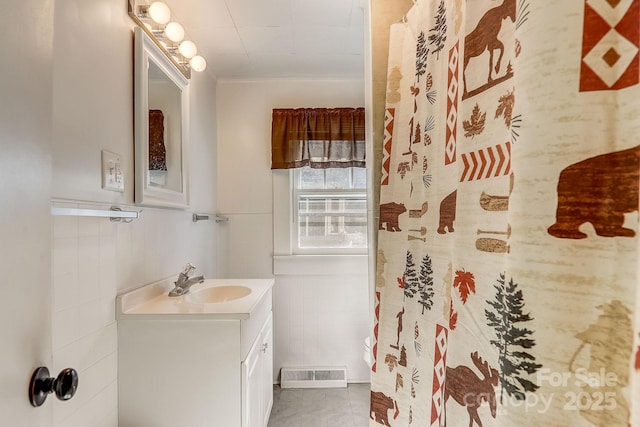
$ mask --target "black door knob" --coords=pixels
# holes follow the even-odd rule
[[[29,398],[32,406],[37,407],[41,406],[45,401],[48,395],[55,392],[58,399],[63,400],[69,400],[75,395],[78,384],[78,375],[76,369],[68,368],[62,370],[56,378],[50,377],[49,370],[45,367],[39,367],[34,372],[31,378],[29,389]]]

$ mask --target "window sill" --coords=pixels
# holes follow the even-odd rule
[[[368,272],[368,255],[364,254],[353,255],[349,254],[347,255],[296,255],[274,256],[274,275],[366,275]]]

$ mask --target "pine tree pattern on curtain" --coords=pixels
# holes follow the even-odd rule
[[[391,26],[376,280],[375,369],[372,373],[370,426],[640,426],[640,314],[638,216],[640,152],[640,87],[639,82],[640,0],[585,0],[581,2],[514,0],[418,0],[403,21]]]

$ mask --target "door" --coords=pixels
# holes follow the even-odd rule
[[[243,427],[266,427],[267,425],[273,402],[273,336],[272,332],[273,328],[272,314],[270,313],[246,358],[242,365],[243,373],[243,382],[242,386],[243,402],[242,406],[243,410]]]
[[[242,366],[242,427],[262,427],[262,417],[261,396],[263,392],[262,382],[261,349],[260,334],[256,340]]]
[[[261,346],[262,351],[260,355],[261,360],[260,362],[262,373],[262,410],[261,419],[265,421],[262,427],[267,426],[273,403],[273,323],[272,316],[270,313],[269,317],[261,334],[262,339]]]
[[[51,231],[50,203],[51,191],[51,159],[53,8],[55,2],[47,0],[4,0],[0,22],[5,42],[0,45],[0,101],[0,291],[0,380],[0,424],[8,426],[52,426],[52,405],[49,401],[39,408],[31,408],[27,394],[28,382],[34,369],[41,365],[50,365],[51,359]]]

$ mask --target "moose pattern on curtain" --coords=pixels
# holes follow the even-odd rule
[[[418,0],[403,21],[391,26],[380,194],[370,424],[392,426],[640,426],[640,315],[638,213],[640,150],[640,0],[533,1],[529,0]]]

